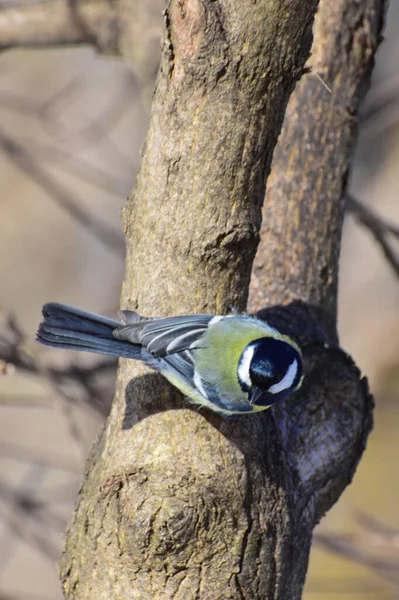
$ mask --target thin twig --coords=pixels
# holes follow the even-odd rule
[[[120,256],[124,256],[124,243],[123,236],[99,220],[94,216],[89,214],[82,209],[69,192],[68,190],[46,172],[43,168],[25,149],[25,148],[13,140],[3,132],[0,131],[0,147],[13,163],[45,190],[57,204],[70,214],[74,219],[97,239],[113,252]]]
[[[349,211],[353,213],[356,219],[370,231],[381,248],[386,258],[397,276],[399,277],[399,257],[392,247],[388,239],[389,234],[399,240],[399,226],[386,220],[378,215],[351,194],[346,193],[347,203],[347,207]]]
[[[76,155],[76,152],[68,150],[52,145],[45,147],[41,147],[25,140],[24,145],[26,150],[29,155],[35,157],[35,161],[39,159],[44,160],[48,164],[55,164],[59,169],[69,173],[74,176],[109,194],[111,194],[119,198],[125,198],[128,194],[133,184],[125,178],[115,176],[90,162]],[[133,163],[130,167],[130,172],[134,171]]]
[[[136,80],[132,73],[126,72],[121,84],[114,93],[112,101],[93,118],[89,119],[87,123],[79,130],[71,132],[70,127],[66,128],[60,119],[61,111],[61,101],[64,105],[68,97],[60,90],[55,96],[43,103],[39,111],[40,124],[59,140],[61,135],[63,144],[67,143],[69,148],[73,147],[73,141],[80,149],[95,145],[105,140],[109,141],[110,132],[124,116],[131,107],[131,99],[133,94],[138,92]],[[70,97],[72,93],[77,93],[80,88],[79,82],[72,81],[64,88]],[[118,159],[125,163],[126,169],[131,169],[131,159],[121,154]],[[71,104],[69,100],[67,107]]]
[[[117,363],[116,358],[105,358],[98,360],[95,364],[87,366],[71,363],[62,368],[44,366],[28,349],[26,343],[26,336],[14,318],[9,316],[3,318],[3,326],[0,335],[0,363],[4,364],[3,372],[6,376],[8,371],[16,369],[44,377],[57,392],[69,403],[77,404],[76,397],[70,391],[78,384],[84,394],[84,402],[103,416],[108,415],[109,407],[109,402],[96,384],[96,379],[104,373],[115,374]]]
[[[390,128],[398,124],[399,120],[399,75],[395,74],[394,76],[373,87],[368,96],[364,108],[361,113],[361,130],[362,136],[369,138],[375,137],[384,133]]]
[[[38,529],[38,524],[31,519],[33,515],[37,516],[36,504],[31,495],[25,495],[23,497],[18,498],[15,492],[8,488],[8,493],[5,495],[6,487],[2,482],[0,489],[0,498],[7,503],[9,507],[8,511],[0,506],[0,513],[4,522],[5,522],[15,536],[19,537],[28,543],[53,563],[59,555],[59,549],[49,538],[48,532],[44,531],[42,524]],[[8,552],[4,559],[9,556]]]
[[[13,92],[4,91],[0,92],[0,108],[14,112],[18,112],[36,119],[40,125],[52,135],[53,143],[47,146],[39,146],[36,141],[26,140],[20,143],[26,153],[36,162],[40,159],[45,160],[47,164],[57,164],[58,168],[63,170],[96,187],[119,198],[125,198],[131,189],[131,180],[123,176],[116,176],[80,156],[82,150],[106,140],[112,148],[119,164],[123,163],[125,172],[133,173],[138,168],[113,143],[110,137],[110,132],[131,105],[131,96],[135,82],[131,75],[126,74],[125,80],[110,104],[85,126],[77,131],[71,131],[60,118],[60,113],[64,103],[68,101],[70,106],[72,95],[78,93],[81,87],[75,78],[64,86],[43,103],[33,101]]]
[[[392,557],[387,557],[371,556],[367,554],[364,547],[336,534],[315,534],[314,539],[315,544],[322,546],[331,552],[350,559],[359,564],[362,564],[397,586],[399,586],[399,560]]]

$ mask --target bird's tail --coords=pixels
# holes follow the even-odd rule
[[[53,347],[85,351],[121,357],[140,359],[141,355],[141,346],[125,341],[118,340],[113,337],[113,331],[122,326],[120,322],[103,316],[64,304],[54,303],[47,303],[42,308],[43,320],[39,327],[36,338],[41,344]]]

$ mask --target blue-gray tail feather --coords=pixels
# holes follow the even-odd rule
[[[44,305],[42,310],[43,320],[39,327],[36,338],[38,342],[51,347],[71,349],[136,359],[141,359],[141,346],[126,341],[118,340],[113,337],[113,331],[122,326],[120,322],[91,312],[63,304],[55,303],[49,303]]]

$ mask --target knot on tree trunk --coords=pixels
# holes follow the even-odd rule
[[[286,306],[272,307],[259,312],[257,316],[296,340],[303,352],[305,377],[303,386],[295,396],[277,407],[274,415],[280,431],[282,445],[297,479],[297,484],[293,490],[293,501],[305,505],[314,499],[314,518],[317,522],[337,499],[352,478],[365,446],[368,435],[372,427],[374,401],[369,391],[367,379],[361,377],[361,373],[349,355],[338,346],[338,339],[334,324],[328,315],[318,308],[298,301]]]

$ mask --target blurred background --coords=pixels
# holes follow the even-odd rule
[[[117,60],[100,57],[90,48],[54,50],[13,50],[0,54],[0,177],[2,198],[0,204],[0,450],[0,600],[56,600],[62,598],[56,570],[63,534],[73,505],[86,454],[106,415],[111,401],[116,367],[115,361],[88,355],[74,355],[36,346],[34,336],[43,302],[63,301],[116,317],[124,266],[124,246],[119,213],[133,185],[140,158],[159,53],[160,15],[147,45],[148,57],[136,70]],[[365,207],[348,213],[345,223],[341,263],[339,311],[341,343],[368,376],[376,400],[375,427],[352,485],[316,529],[304,599],[309,600],[351,599],[358,600],[391,600],[399,598],[399,202],[399,3],[392,0],[387,19],[386,38],[379,51],[371,89],[362,113],[360,134],[349,190]]]

